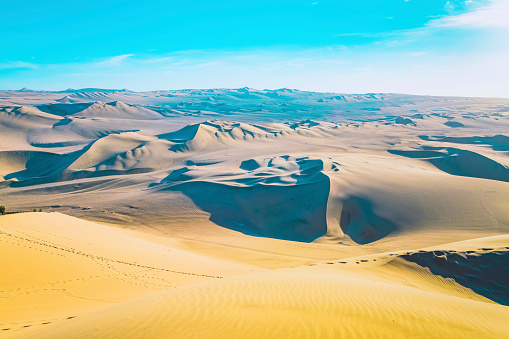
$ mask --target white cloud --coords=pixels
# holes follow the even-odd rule
[[[509,29],[509,0],[492,0],[487,6],[481,7],[474,11],[458,15],[451,16],[434,20],[430,22],[431,26],[439,27],[482,28],[502,28]],[[470,4],[472,2],[467,1],[466,4]]]
[[[149,58],[142,61],[142,62],[150,64],[155,64],[166,63],[172,60],[172,58],[170,57],[157,57],[153,58]]]
[[[13,62],[8,62],[0,63],[0,70],[7,69],[37,69],[38,65],[31,63],[20,61],[11,61]]]
[[[113,66],[117,66],[121,65],[124,60],[130,57],[134,56],[134,54],[123,54],[125,55],[121,55],[113,57],[107,59],[96,63],[96,65],[101,66],[105,66],[109,67]]]

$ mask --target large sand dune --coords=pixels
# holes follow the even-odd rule
[[[44,211],[0,216],[1,283],[0,336],[15,337],[305,337],[371,336],[392,337],[507,337],[508,295],[507,291],[509,232],[509,99],[428,97],[393,94],[368,94],[356,95],[242,88],[232,89],[136,92],[93,89],[52,92],[0,91],[0,203],[10,211],[28,212],[40,208]]]

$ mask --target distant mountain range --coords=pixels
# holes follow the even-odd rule
[[[98,92],[108,93],[119,92],[132,92],[132,91],[125,89],[120,89],[122,90],[116,89],[106,89],[94,88],[90,88],[74,89],[70,88],[63,91],[59,91],[59,92],[66,93],[79,93]]]
[[[65,93],[86,93],[99,92],[104,93],[125,92],[134,92],[127,89],[109,89],[93,88],[89,88],[75,89],[69,88],[65,90],[61,91],[37,91],[30,89],[26,88],[22,88],[19,92],[44,92]]]

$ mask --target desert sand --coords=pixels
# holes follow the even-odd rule
[[[0,91],[0,202],[11,214],[0,216],[0,337],[11,338],[283,338],[394,337],[479,338],[507,338],[509,334],[509,139],[509,99],[418,96],[398,94],[346,94],[241,88],[229,89],[138,92],[89,89],[58,92]]]

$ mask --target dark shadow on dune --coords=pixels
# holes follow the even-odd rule
[[[456,128],[465,127],[461,122],[453,121],[449,121],[443,124],[445,125],[452,128]]]
[[[86,145],[80,150],[64,154],[60,154],[41,151],[6,151],[0,152],[0,161],[11,162],[18,162],[23,165],[25,169],[5,175],[3,180],[11,180],[9,187],[24,187],[34,185],[70,180],[105,176],[146,173],[153,170],[150,168],[134,168],[126,170],[96,170],[92,171],[88,170],[80,170],[70,171],[68,168],[89,150],[97,140]],[[106,164],[111,163],[120,153],[112,156],[100,164]]]
[[[52,126],[54,127],[67,125],[72,122],[72,119],[65,117],[67,118],[64,118],[60,120]]]
[[[18,161],[24,164],[25,169],[20,171],[8,174],[4,176],[5,181],[13,179],[18,181],[18,184],[29,179],[39,178],[54,179],[85,152],[81,150],[66,154],[57,154],[48,152],[34,151],[8,151],[0,152],[0,159],[5,157],[7,161]]]
[[[65,171],[46,176],[29,178],[19,181],[15,181],[9,182],[8,186],[13,187],[25,187],[34,185],[38,185],[51,183],[68,181],[71,182],[78,179],[91,178],[107,177],[119,175],[141,174],[150,172],[154,169],[148,168],[134,168],[127,170],[114,170],[92,171],[87,171],[85,170],[81,171],[69,172]]]
[[[455,148],[427,147],[423,147],[422,150],[414,150],[410,151],[400,150],[388,150],[389,153],[406,157],[424,160],[429,162],[442,171],[453,175],[471,177],[509,182],[509,169],[496,161],[475,152]]]
[[[362,198],[352,196],[343,202],[343,206],[340,218],[340,225],[343,232],[349,236],[355,242],[359,244],[365,244],[377,241],[397,229],[397,225],[391,221],[377,214],[374,210],[371,202]]]
[[[192,124],[184,127],[176,131],[157,135],[158,139],[163,139],[178,143],[183,143],[191,140],[195,137],[198,132],[200,125],[201,124]]]
[[[199,207],[210,214],[210,220],[220,226],[241,232],[248,235],[261,236],[294,241],[309,242],[325,234],[327,230],[326,213],[330,184],[329,177],[321,172],[314,174],[314,182],[288,186],[257,184],[250,186],[237,186],[200,181],[185,182],[174,186],[164,188],[164,190],[180,191],[191,199]]]
[[[415,126],[416,125],[414,121],[412,119],[405,117],[397,117],[395,120],[395,124],[407,125],[411,125]]]
[[[49,104],[37,106],[38,109],[43,112],[61,116],[66,116],[75,114],[81,112],[89,107],[94,104],[92,103],[71,103],[53,104]]]
[[[421,266],[429,268],[432,273],[447,278],[453,279],[458,283],[491,300],[503,305],[509,306],[509,251],[475,251],[460,252],[435,251],[431,252],[418,252],[400,256],[409,261],[414,262]]]
[[[496,151],[509,151],[509,137],[504,135],[498,134],[490,137],[486,136],[458,137],[433,136],[429,136],[423,135],[418,137],[422,139],[422,140],[431,141],[448,142],[452,143],[467,144],[486,145],[491,146],[492,149]]]

